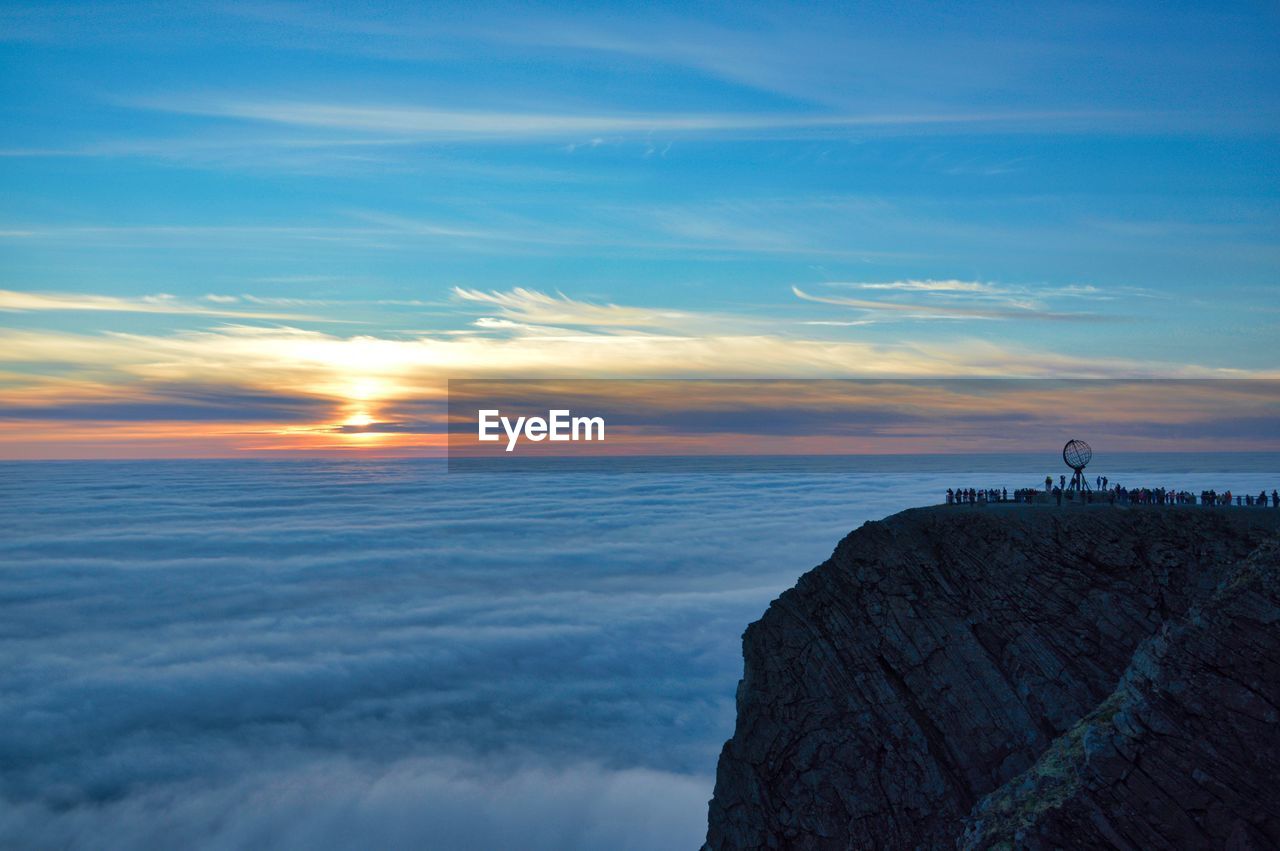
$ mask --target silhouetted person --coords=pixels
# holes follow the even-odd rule
[[[1053,494],[1058,506],[1062,505],[1063,490],[1060,486],[1053,489]]]

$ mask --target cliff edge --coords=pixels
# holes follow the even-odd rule
[[[1280,848],[1280,797],[1275,794],[1275,767],[1280,760],[1280,510],[1242,508],[994,505],[917,508],[865,525],[842,540],[829,560],[806,574],[746,630],[735,733],[721,751],[705,849],[1020,848]]]

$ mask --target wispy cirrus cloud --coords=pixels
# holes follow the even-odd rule
[[[960,129],[966,127],[1009,130],[1056,126],[1064,129],[1116,115],[1098,110],[1005,110],[891,112],[875,113],[688,113],[584,111],[576,112],[530,112],[510,110],[459,110],[419,104],[391,103],[377,105],[319,100],[289,100],[247,97],[212,98],[187,95],[179,97],[133,98],[125,103],[143,109],[243,121],[365,133],[392,134],[401,138],[480,141],[492,140],[563,139],[573,141],[608,136],[633,136],[660,133],[687,135],[713,134],[718,135],[749,134],[784,135],[839,130],[928,131],[940,128]]]
[[[890,291],[935,294],[943,296],[961,295],[976,298],[1038,297],[1045,298],[1074,298],[1090,300],[1112,300],[1122,297],[1168,298],[1143,287],[1125,286],[1101,287],[1089,284],[1047,285],[1034,286],[951,279],[908,279],[888,282],[855,282],[833,281],[822,282],[825,287],[875,291]]]
[[[486,306],[498,311],[503,318],[519,324],[565,326],[652,328],[669,328],[700,319],[705,322],[711,318],[709,314],[695,314],[674,310],[651,309],[611,304],[594,304],[570,298],[561,294],[551,295],[543,292],[518,287],[508,291],[484,291],[459,287],[454,287],[452,291],[455,298],[466,303]],[[515,327],[495,325],[489,321],[488,327]]]
[[[1109,318],[1099,313],[1051,310],[1025,295],[984,283],[947,280],[943,281],[910,281],[863,284],[829,284],[873,291],[890,291],[926,297],[911,301],[893,301],[874,298],[861,298],[838,295],[816,295],[792,285],[792,293],[802,300],[863,311],[870,318],[894,318],[929,321],[948,320],[1100,321]],[[967,300],[959,300],[954,296],[964,296]]]
[[[352,450],[354,440],[384,451],[420,446],[438,436],[432,404],[442,399],[448,378],[788,378],[997,376],[1002,377],[1245,377],[1254,372],[1092,355],[1073,355],[973,334],[899,336],[885,341],[855,329],[893,313],[930,316],[921,306],[902,304],[888,312],[881,300],[831,298],[819,303],[858,308],[861,314],[847,321],[798,315],[782,324],[774,317],[594,302],[532,289],[483,290],[458,287],[441,315],[447,324],[431,331],[346,335],[281,323],[257,324],[229,309],[245,303],[240,296],[199,306],[241,321],[203,329],[144,333],[75,333],[65,330],[0,328],[1,397],[10,414],[0,439],[0,451],[52,453],[58,440],[90,441],[94,447],[163,439],[163,453],[230,451],[249,444],[257,449]],[[963,318],[1015,315],[1028,319],[1024,310],[968,307]],[[319,306],[321,311],[350,314],[350,302]],[[33,438],[32,423],[62,424]],[[99,303],[87,297],[99,309],[133,308],[134,304]],[[141,305],[164,311],[175,307],[162,299]],[[123,425],[93,432],[103,422]]]
[[[594,303],[524,288],[496,291],[456,288],[454,325],[437,331],[388,337],[371,334],[344,336],[295,326],[231,324],[199,331],[181,330],[163,334],[127,333],[81,334],[57,330],[0,329],[4,363],[15,364],[62,363],[69,373],[78,363],[99,373],[114,370],[120,379],[178,383],[226,382],[229,376],[251,376],[265,387],[287,387],[344,397],[363,379],[381,388],[382,395],[409,394],[442,378],[557,374],[578,377],[725,375],[764,377],[963,375],[1234,375],[1189,365],[1136,363],[1129,359],[1084,358],[960,337],[940,343],[928,337],[882,343],[866,339],[814,338],[782,331],[776,323],[741,315]],[[884,301],[852,300],[879,310]]]
[[[331,306],[333,302],[324,300],[286,297],[267,297],[244,293],[236,295],[211,293],[200,297],[202,301],[218,304],[238,304],[242,303],[260,306],[291,307],[324,307]]]
[[[221,305],[232,303],[214,296],[207,304],[193,303],[168,294],[156,294],[130,298],[117,296],[75,293],[46,293],[0,290],[0,312],[30,312],[75,311],[193,315],[247,319],[322,322],[348,322],[348,320],[293,313],[235,309]]]
[[[808,233],[796,222],[771,219],[765,224],[742,221],[754,213],[769,215],[753,206],[727,213],[715,204],[709,211],[605,205],[587,209],[588,220],[570,217],[562,221],[508,210],[497,216],[492,209],[462,204],[433,216],[407,216],[373,210],[351,209],[337,211],[337,223],[284,225],[262,224],[224,225],[184,224],[64,225],[21,223],[0,230],[0,239],[88,247],[135,247],[228,244],[320,246],[337,250],[421,249],[425,245],[452,253],[563,254],[657,252],[692,255],[786,255],[882,259],[897,255],[835,244],[828,235]],[[286,276],[257,276],[254,281],[269,283],[319,283],[336,280],[331,276]]]
[[[852,283],[828,282],[826,286],[843,286],[866,290],[887,290],[912,292],[984,294],[1000,291],[994,284],[974,281],[950,280],[908,280],[889,282]]]

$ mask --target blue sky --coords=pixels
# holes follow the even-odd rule
[[[898,4],[446,5],[158,4],[5,4],[0,21],[0,393],[19,403],[50,396],[146,398],[162,380],[268,390],[300,381],[312,395],[363,382],[383,398],[419,394],[423,378],[465,374],[717,375],[1018,374],[1275,375],[1279,297],[1280,13],[1273,4]]]

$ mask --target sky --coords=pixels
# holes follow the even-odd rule
[[[1280,269],[1280,12],[1274,4],[652,4],[143,4],[105,2],[0,6],[0,457],[155,457],[336,452],[437,453],[441,436],[424,427],[449,378],[500,377],[1279,377]]]

